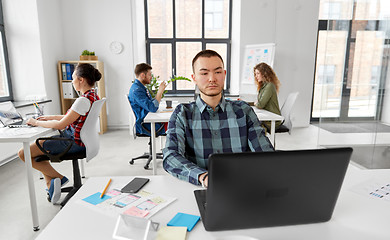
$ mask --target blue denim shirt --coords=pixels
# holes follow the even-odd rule
[[[150,112],[156,112],[159,107],[159,102],[155,99],[151,98],[150,94],[144,85],[136,78],[129,91],[128,97],[136,117],[136,132],[138,133],[150,135],[149,133],[142,128],[141,124],[146,116]]]

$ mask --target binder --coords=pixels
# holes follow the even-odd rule
[[[70,64],[67,63],[66,66],[66,73],[67,77],[66,80],[72,80],[72,77]]]
[[[61,64],[62,79],[63,80],[67,80],[66,68],[66,64]]]
[[[76,98],[78,97],[77,94],[73,88],[73,86],[71,82],[64,82],[62,83],[63,87],[63,94],[64,98],[68,99],[71,98]]]
[[[70,64],[70,78],[67,80],[72,80],[72,76],[74,71],[75,65],[74,64]]]
[[[69,98],[68,92],[67,87],[68,89],[68,85],[67,82],[63,82],[62,85],[63,94],[63,98],[65,99]]]
[[[79,96],[79,95],[75,89],[74,88],[72,83],[70,83],[71,92],[72,94],[72,98],[78,98]]]

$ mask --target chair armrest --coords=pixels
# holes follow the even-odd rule
[[[37,138],[35,142],[38,147],[44,154],[45,155],[49,157],[52,162],[61,162],[61,160],[60,158],[67,153],[70,149],[74,142],[73,140],[67,138],[59,137],[44,137],[42,138]],[[41,140],[47,140],[62,141],[66,141],[70,142],[70,143],[64,151],[56,155],[51,154],[44,149],[39,142]]]

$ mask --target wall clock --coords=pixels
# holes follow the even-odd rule
[[[123,50],[123,46],[122,43],[121,43],[117,41],[112,41],[114,42],[111,42],[109,47],[111,52],[116,54],[120,54]]]

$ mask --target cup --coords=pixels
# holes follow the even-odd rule
[[[172,100],[166,100],[166,108],[172,108]]]

